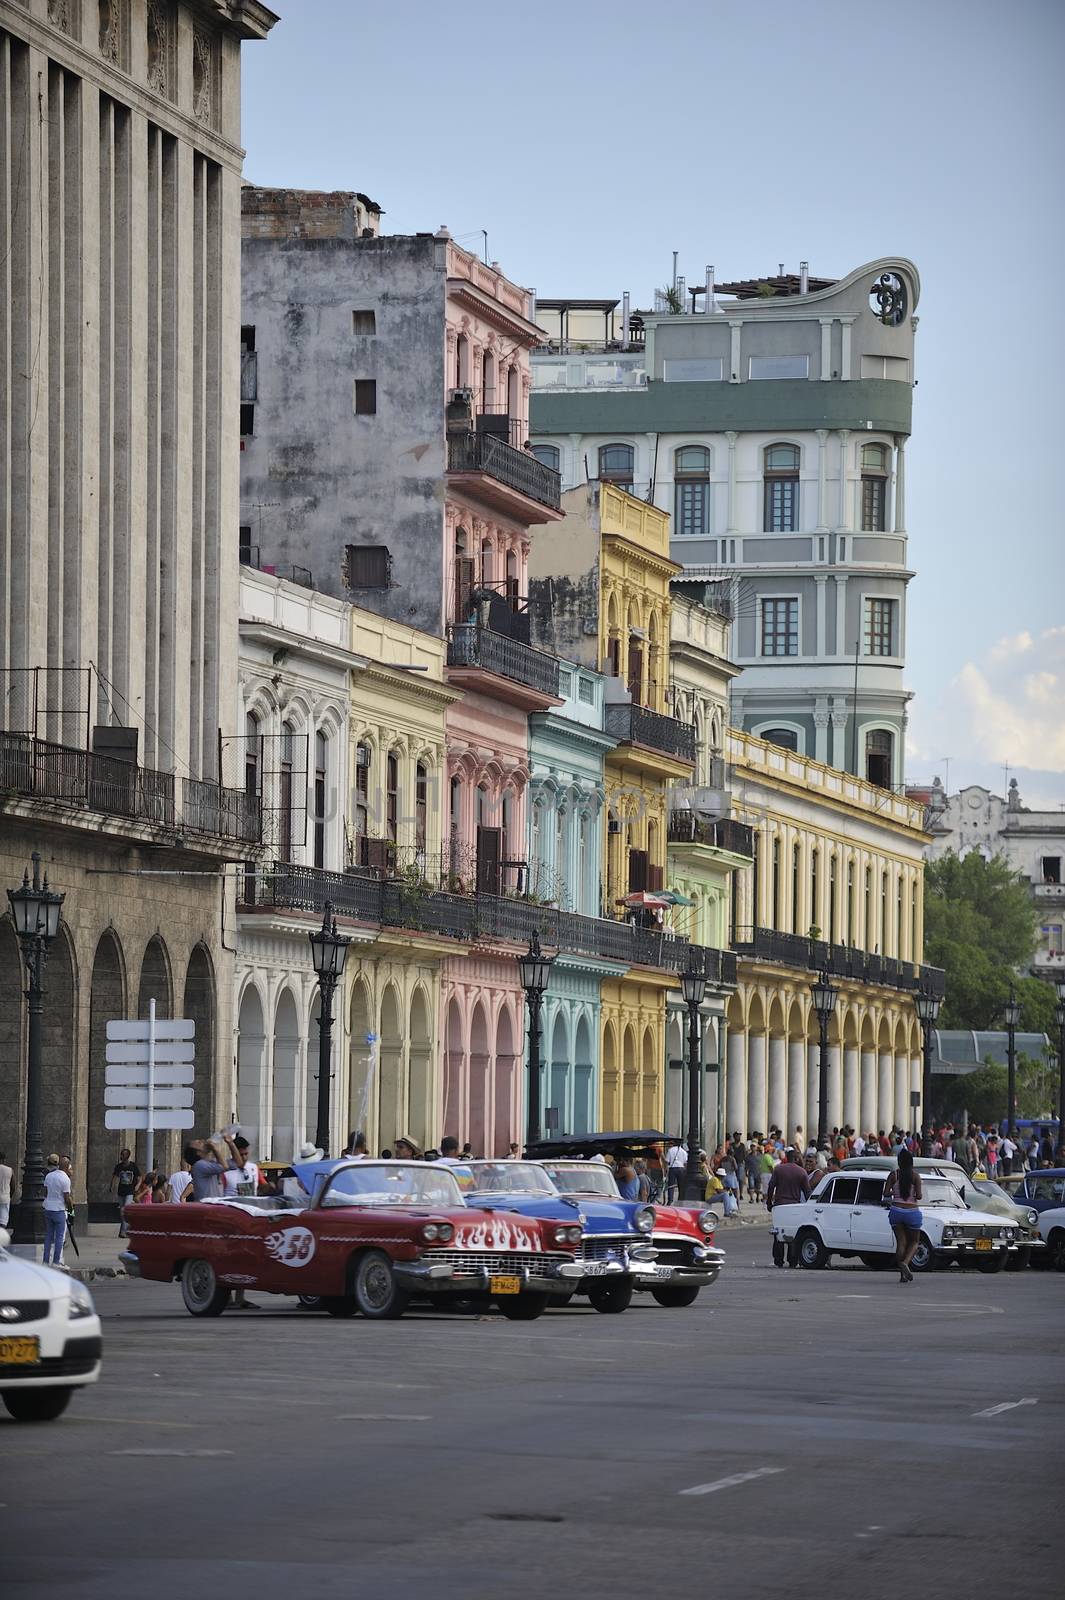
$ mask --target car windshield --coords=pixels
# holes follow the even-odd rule
[[[965,1207],[965,1202],[959,1188],[952,1182],[945,1178],[921,1174],[922,1193],[920,1202],[921,1206],[942,1206]]]
[[[458,1186],[450,1170],[435,1164],[417,1165],[360,1162],[356,1165],[338,1170],[331,1179],[321,1202],[322,1206],[401,1206],[461,1208],[464,1203]]]
[[[616,1199],[620,1197],[613,1174],[605,1164],[596,1162],[567,1164],[561,1165],[545,1161],[544,1169],[559,1190],[565,1193],[584,1194]]]
[[[553,1195],[557,1192],[553,1183],[541,1168],[531,1163],[509,1161],[489,1162],[470,1162],[469,1169],[473,1177],[473,1187],[476,1191],[501,1193]]]
[[[973,1180],[972,1186],[977,1190],[979,1194],[1007,1201],[1014,1205],[1016,1199],[1011,1195],[996,1182],[989,1180]]]

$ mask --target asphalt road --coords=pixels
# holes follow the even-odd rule
[[[915,1585],[946,1600],[1012,1593],[1031,1599],[1065,1593],[1063,1316],[1065,1276],[1047,1271],[989,1277],[953,1269],[900,1287],[896,1277],[845,1264],[817,1273],[773,1269],[762,1230],[730,1237],[728,1270],[689,1310],[667,1310],[640,1296],[623,1316],[601,1316],[577,1302],[532,1324],[417,1313],[393,1324],[336,1321],[260,1295],[264,1309],[200,1322],[185,1315],[177,1288],[123,1280],[94,1286],[105,1324],[105,1376],[55,1424],[30,1428],[0,1420],[0,1589],[7,1600],[115,1600],[116,1594],[183,1600],[193,1595],[461,1600],[690,1594],[894,1597]]]

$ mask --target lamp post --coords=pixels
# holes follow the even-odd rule
[[[684,1199],[694,1203],[702,1197],[704,1186],[700,1180],[698,1159],[700,1095],[699,1012],[706,988],[706,976],[695,967],[693,949],[689,946],[688,966],[680,977],[682,995],[688,1010],[688,1089],[687,1156]]]
[[[931,1086],[931,1036],[939,1015],[942,1000],[927,987],[922,987],[914,994],[914,1004],[922,1030],[923,1062],[921,1097],[922,1121],[921,1152],[923,1157],[930,1157],[932,1144],[931,1129],[929,1121]]]
[[[1007,1031],[1008,1098],[1007,1115],[1007,1131],[1011,1137],[1016,1133],[1017,1092],[1016,1087],[1016,1031],[1019,1020],[1021,1007],[1011,983],[1008,1000],[1005,1007],[1005,1016]]]
[[[540,1098],[540,1018],[542,999],[550,978],[550,971],[555,959],[554,955],[545,955],[540,946],[538,934],[534,932],[527,952],[517,957],[520,981],[526,996],[528,1008],[528,1075],[526,1145],[532,1145],[540,1139],[541,1108]]]
[[[1057,991],[1057,1004],[1054,1009],[1054,1018],[1057,1023],[1057,1141],[1061,1147],[1065,1142],[1065,975],[1054,979],[1054,986]]]
[[[823,971],[811,986],[813,1005],[819,1021],[819,1068],[817,1146],[821,1147],[828,1137],[828,1031],[830,1019],[835,1009],[839,991],[831,983],[827,974]]]
[[[338,933],[332,904],[327,902],[321,928],[309,933],[314,968],[318,977],[321,1001],[319,1019],[319,1060],[315,1144],[328,1154],[330,1134],[330,1095],[333,1006],[334,993],[342,975],[350,938]]]
[[[42,1087],[41,1039],[44,968],[52,941],[58,933],[64,895],[49,890],[47,872],[41,881],[39,852],[32,852],[32,882],[27,868],[20,888],[7,891],[14,926],[27,974],[28,986],[25,993],[28,1004],[28,1048],[25,1139],[20,1200],[13,1209],[12,1236],[16,1244],[35,1245],[43,1240],[44,1168],[42,1146],[41,1111]]]

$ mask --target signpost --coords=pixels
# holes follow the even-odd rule
[[[148,1018],[134,1021],[109,1021],[106,1028],[105,1127],[112,1130],[132,1129],[146,1132],[145,1165],[150,1171],[154,1164],[154,1134],[155,1130],[193,1128],[195,1028],[193,1019],[156,1019],[156,999],[150,999]]]

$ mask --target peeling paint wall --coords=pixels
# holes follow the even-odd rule
[[[242,324],[253,329],[257,379],[253,413],[244,419],[241,467],[241,523],[262,567],[307,567],[318,590],[439,636],[443,627],[445,248],[428,235],[355,238],[343,206],[335,211],[336,232],[330,236],[326,217],[319,218],[314,237],[305,237],[307,196],[301,191],[246,191],[242,267]],[[389,557],[385,586],[356,585],[348,550],[352,547],[384,547]],[[376,411],[355,414],[355,380],[376,383]],[[262,195],[269,196],[269,230],[261,219]],[[291,228],[284,234],[285,196],[290,197]]]
[[[583,485],[562,494],[563,521],[540,528],[529,549],[529,611],[532,643],[542,650],[599,670],[599,583],[600,541],[595,486]]]

